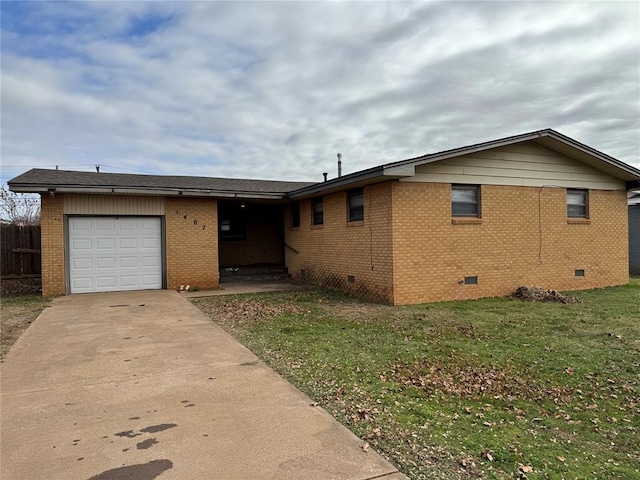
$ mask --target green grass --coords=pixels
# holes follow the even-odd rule
[[[325,290],[198,299],[193,302],[265,361],[389,459],[412,479],[443,478],[516,478],[523,465],[534,469],[525,475],[530,479],[640,478],[640,279],[634,279],[626,286],[571,293],[582,303],[565,305],[522,302],[503,298],[397,307],[365,303]]]

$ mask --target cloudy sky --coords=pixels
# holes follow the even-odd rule
[[[19,2],[1,1],[1,127],[2,183],[32,167],[93,170],[96,163],[105,171],[320,181],[324,170],[335,176],[336,152],[342,152],[345,173],[419,155],[549,127],[640,168],[640,3],[636,2],[373,2]]]

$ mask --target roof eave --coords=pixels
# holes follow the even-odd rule
[[[595,168],[602,170],[624,181],[640,180],[640,171],[634,167],[563,135],[551,129],[547,129],[486,142],[466,147],[462,147],[442,152],[391,163],[384,166],[385,171],[389,174],[399,174],[407,172],[409,167],[414,168],[419,165],[441,161],[446,159],[510,145],[527,141],[534,141],[550,148],[564,146],[575,154],[580,151],[582,162],[587,156],[592,161],[586,162]],[[544,141],[548,138],[552,141]]]
[[[308,198],[322,194],[328,194],[354,187],[363,186],[409,176],[405,174],[390,174],[386,172],[384,166],[378,166],[373,168],[347,175],[335,178],[334,179],[316,184],[293,191],[288,194],[287,198],[297,200]]]
[[[553,130],[548,130],[544,135],[540,135],[538,143],[548,146],[544,138],[549,138],[580,152],[585,155],[601,162],[600,164],[606,172],[618,177],[622,180],[629,181],[640,180],[640,170],[617,159]]]
[[[21,193],[42,193],[75,194],[125,194],[134,195],[167,196],[199,197],[218,198],[259,199],[264,199],[281,200],[286,198],[286,192],[260,192],[232,191],[209,189],[205,190],[195,189],[139,188],[141,187],[101,186],[92,187],[82,186],[56,185],[35,185],[31,184],[27,185],[10,183],[9,187],[11,191]]]

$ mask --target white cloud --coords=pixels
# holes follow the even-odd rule
[[[323,170],[335,175],[335,154],[341,151],[346,172],[435,151],[549,127],[640,168],[640,7],[636,3],[493,2],[310,2],[33,2],[16,9],[2,4],[2,181],[34,166],[108,164],[104,170],[282,179],[320,180]]]

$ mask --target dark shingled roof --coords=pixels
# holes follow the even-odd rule
[[[84,172],[60,170],[32,169],[8,182],[12,190],[20,190],[20,187],[39,187],[48,188],[81,187],[140,189],[163,189],[190,191],[223,192],[234,193],[279,194],[284,195],[289,192],[315,184],[312,182],[298,182],[202,177],[150,175],[110,173]]]

